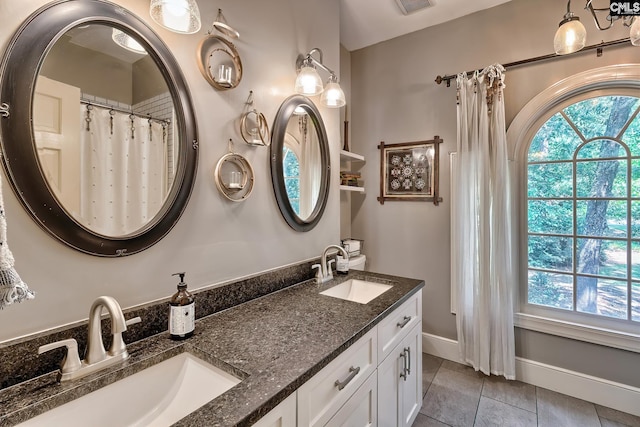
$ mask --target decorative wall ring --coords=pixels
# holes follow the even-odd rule
[[[210,35],[201,41],[198,47],[197,52],[198,59],[197,63],[201,73],[210,85],[219,90],[227,90],[237,87],[242,78],[243,72],[242,63],[238,52],[233,43],[220,36]]]
[[[240,202],[246,200],[250,195],[253,189],[254,183],[254,174],[253,169],[249,162],[241,155],[234,153],[226,153],[218,162],[215,168],[214,175],[215,182],[218,189],[227,199],[236,202]]]
[[[267,120],[263,114],[254,109],[247,112],[242,115],[240,125],[241,136],[246,143],[250,145],[255,145],[270,146],[270,132]]]

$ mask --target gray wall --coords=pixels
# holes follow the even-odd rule
[[[352,233],[364,239],[370,270],[425,279],[427,284],[424,291],[423,330],[428,333],[456,340],[455,318],[450,312],[450,220],[449,153],[456,150],[456,98],[455,82],[450,88],[434,83],[434,77],[483,67],[496,62],[506,63],[553,52],[553,36],[566,9],[566,3],[555,0],[514,0],[508,3],[443,24],[356,51],[351,53],[352,149],[368,159],[362,171],[367,183],[366,197],[352,202]],[[445,201],[439,206],[417,202],[387,202],[382,206],[377,201],[379,177],[379,152],[376,147],[381,140],[388,144],[430,139],[437,134],[445,140],[440,153],[440,191]],[[640,354],[627,352],[524,330],[517,330],[517,354],[522,357],[640,387]],[[611,64],[638,62],[640,50],[630,46],[606,49],[601,59],[592,51],[561,60],[544,62],[507,70],[505,96],[507,126],[524,105],[538,93],[557,81],[581,71]],[[629,36],[623,27],[599,33],[591,20],[577,4],[573,7],[588,29],[588,44]]]
[[[332,188],[324,218],[315,229],[307,233],[298,233],[289,228],[278,211],[271,185],[267,148],[248,147],[242,143],[238,130],[238,121],[250,91],[254,92],[255,104],[271,122],[281,102],[293,92],[296,56],[318,46],[323,50],[326,65],[339,71],[339,0],[262,0],[199,2],[204,28],[195,35],[181,35],[164,30],[151,21],[148,13],[149,1],[115,0],[146,21],[167,44],[180,64],[192,94],[199,128],[200,148],[199,169],[192,196],[185,212],[175,228],[160,242],[142,253],[118,259],[105,259],[82,254],[59,243],[40,229],[24,210],[11,190],[4,175],[2,184],[8,225],[8,243],[15,257],[17,270],[38,295],[35,300],[11,306],[0,312],[0,341],[85,319],[92,301],[100,295],[112,295],[124,308],[166,297],[175,292],[176,281],[172,273],[185,270],[190,288],[195,289],[241,277],[319,256],[323,248],[339,240],[339,197],[337,185],[338,168],[332,168]],[[214,90],[200,74],[196,62],[196,48],[216,15],[219,7],[223,9],[228,22],[240,32],[241,38],[235,42],[243,60],[244,78],[237,89],[221,92]],[[235,149],[252,163],[256,177],[253,193],[244,203],[231,203],[218,193],[212,176],[216,161],[226,153],[228,138],[236,140]],[[0,51],[4,51],[10,38],[23,20],[47,1],[42,0],[0,1]],[[340,142],[339,111],[319,107],[327,129],[331,151],[331,162],[337,165]]]

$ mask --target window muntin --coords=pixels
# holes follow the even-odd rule
[[[527,221],[528,277],[525,301],[529,306],[585,314],[594,319],[608,318],[631,322],[640,322],[640,121],[638,114],[640,99],[628,96],[599,96],[577,102],[558,111],[542,124],[532,138],[527,155]]]

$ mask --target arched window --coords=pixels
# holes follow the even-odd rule
[[[520,225],[518,235],[519,302],[514,321],[518,327],[638,352],[638,328],[640,324],[640,65],[620,64],[585,71],[564,79],[544,90],[527,103],[512,121],[507,132],[514,179],[514,216]]]
[[[638,115],[640,101],[637,97],[608,95],[594,97],[570,104],[555,113],[538,128],[530,143],[527,158],[527,231],[528,263],[527,303],[580,313],[640,323],[640,119]]]

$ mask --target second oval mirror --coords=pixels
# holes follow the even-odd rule
[[[274,121],[271,149],[271,172],[274,191],[279,208],[286,222],[296,231],[309,231],[317,225],[325,208],[329,190],[330,172],[329,147],[325,127],[317,107],[306,96],[295,95],[286,99],[280,107]]]

